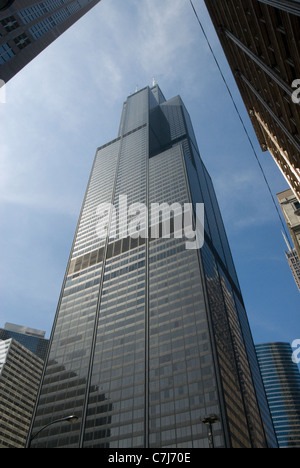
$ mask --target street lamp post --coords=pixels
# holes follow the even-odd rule
[[[30,437],[27,447],[28,449],[29,447],[30,449],[32,440],[36,438],[42,431],[51,425],[62,422],[68,422],[72,424],[78,421],[78,417],[74,415],[71,415],[69,416],[55,420],[42,427],[42,428],[33,435]]]
[[[208,429],[208,436],[209,448],[214,448],[213,428],[213,424],[215,424],[220,421],[218,417],[215,415],[213,414],[209,416],[202,419],[202,423],[206,425]]]

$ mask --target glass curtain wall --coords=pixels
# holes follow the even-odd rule
[[[200,157],[190,118],[179,96],[167,101],[157,85],[151,89],[147,87],[129,97],[124,104],[117,138],[97,150],[73,244],[52,333],[50,350],[34,419],[34,432],[53,420],[74,413],[80,418],[75,425],[51,426],[32,442],[34,447],[135,448],[150,447],[208,447],[207,429],[200,420],[213,412],[220,420],[214,427],[215,447],[264,447],[277,445],[262,385],[250,330],[227,238],[211,180]],[[201,249],[186,249],[187,238],[175,236],[175,216],[170,219],[170,237],[162,238],[164,227],[161,215],[155,219],[151,214],[152,203],[177,205],[205,203],[205,242]],[[107,216],[107,236],[99,236],[99,206],[104,203],[111,204],[118,216]],[[139,226],[130,226],[134,211],[139,212]],[[147,208],[144,214],[140,204]]]

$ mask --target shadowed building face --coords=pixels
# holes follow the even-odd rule
[[[263,151],[269,150],[276,163],[286,179],[298,200],[300,200],[300,95],[300,2],[287,0],[206,0],[206,5],[235,78],[260,144]]]

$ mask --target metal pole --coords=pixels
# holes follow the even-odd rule
[[[27,448],[30,448],[32,440],[36,438],[43,430],[52,425],[58,423],[67,421],[65,422],[75,423],[78,419],[78,417],[74,415],[72,415],[64,418],[58,419],[51,422],[44,426],[33,435],[29,438],[29,441],[27,445]]]
[[[214,448],[214,443],[213,434],[212,425],[210,422],[208,425],[208,436],[209,448]]]
[[[209,448],[214,448],[213,428],[213,424],[215,424],[218,422],[220,422],[219,417],[213,414],[209,416],[202,419],[202,423],[206,425],[207,426],[208,436]]]

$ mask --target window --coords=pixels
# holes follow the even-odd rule
[[[7,43],[6,43],[0,46],[0,65],[5,63],[9,61],[15,54]]]
[[[14,16],[9,16],[1,20],[1,23],[7,32],[10,32],[19,27],[19,23],[17,21]]]
[[[23,33],[15,38],[14,37],[14,41],[17,46],[20,50],[24,48],[30,44],[31,42],[28,36],[24,33]]]
[[[300,202],[296,201],[298,202],[294,202],[294,206],[295,210],[296,211],[300,210]]]

